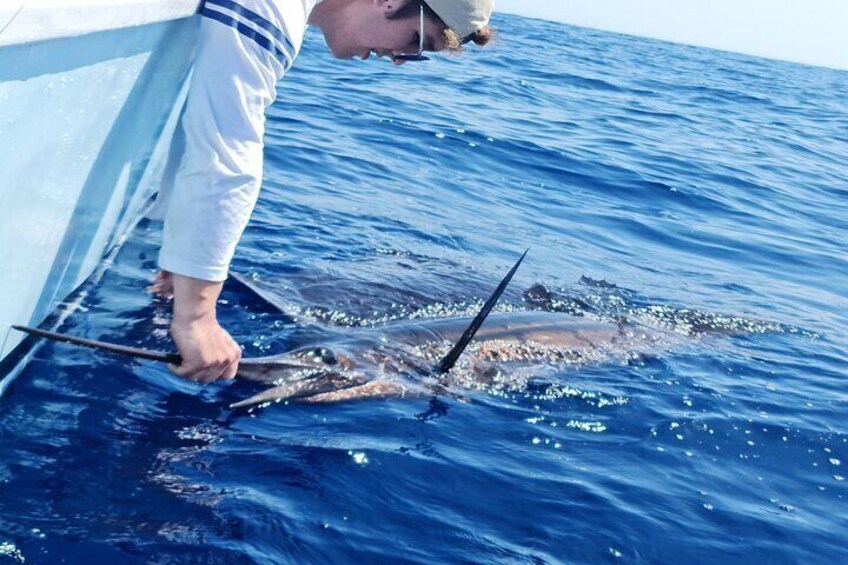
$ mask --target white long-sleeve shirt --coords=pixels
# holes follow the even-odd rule
[[[170,161],[180,164],[171,182],[164,182],[151,217],[165,218],[165,226],[159,264],[163,270],[207,281],[224,281],[237,244],[247,224],[258,197],[262,179],[265,112],[276,98],[276,84],[291,66],[301,46],[309,14],[319,0],[207,0],[203,6],[195,63],[185,107],[180,121],[181,137],[173,146]]]

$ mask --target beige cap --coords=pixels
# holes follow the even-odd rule
[[[424,0],[439,17],[464,40],[487,25],[491,16],[494,6],[494,0]]]

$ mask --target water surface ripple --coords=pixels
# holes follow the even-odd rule
[[[557,388],[465,392],[465,401],[453,398],[371,401],[331,406],[279,405],[233,418],[223,406],[259,390],[248,384],[203,389],[171,378],[163,367],[60,346],[44,347],[0,403],[0,562],[57,563],[623,562],[832,563],[848,561],[848,417],[844,379],[848,368],[848,237],[848,74],[510,17],[499,17],[499,41],[491,48],[418,66],[331,61],[313,32],[267,121],[266,179],[263,194],[234,264],[287,303],[287,314],[274,313],[239,287],[226,288],[220,317],[250,355],[267,354],[315,337],[331,340],[373,324],[472,312],[524,248],[532,249],[505,300],[506,309],[547,308],[594,319],[629,319],[682,336],[676,346],[612,362],[538,367]],[[64,328],[75,335],[167,348],[167,305],[152,302],[144,290],[154,271],[161,226],[148,223],[138,229],[104,279]],[[727,335],[686,337],[700,328]]]

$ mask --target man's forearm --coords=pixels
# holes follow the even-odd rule
[[[216,319],[216,309],[217,301],[224,283],[207,281],[176,274],[173,274],[174,300],[173,312],[175,324],[184,325],[204,320]]]

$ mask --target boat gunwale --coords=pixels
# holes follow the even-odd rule
[[[99,32],[153,24],[185,18],[197,13],[202,0],[23,0],[0,7],[0,48],[78,36]]]

